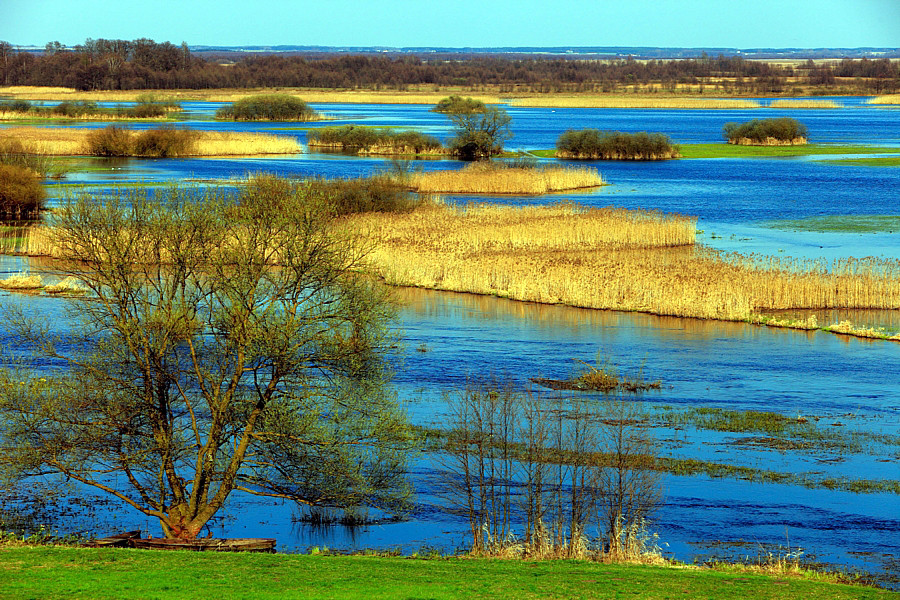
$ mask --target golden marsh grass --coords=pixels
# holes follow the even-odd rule
[[[22,112],[0,111],[0,121],[31,121],[35,120],[74,121],[83,121],[87,122],[94,121],[167,121],[167,116],[151,117],[136,117],[116,114],[114,113],[99,113],[85,114],[74,116],[67,116],[50,113],[36,112]]]
[[[0,281],[0,289],[15,290],[23,291],[28,290],[35,290],[40,289],[44,286],[41,275],[31,275],[24,273],[19,273],[8,277]]]
[[[773,100],[770,104],[770,108],[793,109],[831,109],[842,108],[843,105],[832,100],[788,99]]]
[[[693,246],[695,222],[693,218],[618,209],[583,209],[571,206],[515,208],[494,206],[459,209],[432,206],[406,214],[360,215],[350,221],[370,232],[376,248],[372,256],[373,270],[389,284],[502,296],[524,301],[558,303],[587,308],[635,311],[664,315],[741,321],[754,319],[755,312],[794,308],[900,309],[900,260],[849,259],[832,263],[760,256],[726,255],[707,248]]]
[[[880,95],[873,98],[867,101],[868,104],[883,105],[900,105],[900,94],[889,94],[885,95]]]
[[[545,97],[516,98],[510,101],[510,105],[520,107],[577,108],[636,108],[645,109],[649,108],[668,109],[738,109],[761,108],[759,102],[753,100],[691,97],[685,98],[660,98],[641,96],[608,96],[604,95],[590,96],[586,95],[578,96],[549,95]]]
[[[294,137],[252,133],[218,132],[203,131],[198,134],[194,156],[219,156],[275,154],[296,154],[303,150]],[[57,155],[78,155],[87,153],[87,139],[92,130],[84,129],[33,127],[14,127],[0,130],[0,137],[12,137],[21,141],[28,151],[36,154]]]
[[[422,193],[461,193],[484,194],[520,194],[535,195],[567,190],[601,186],[606,184],[595,169],[588,167],[563,167],[529,168],[506,167],[489,163],[473,163],[459,170],[435,171],[415,174],[410,177],[410,185],[416,191]]]

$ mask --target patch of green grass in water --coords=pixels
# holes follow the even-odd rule
[[[786,220],[778,220],[765,223],[766,227],[775,229],[801,231],[820,232],[853,233],[891,233],[900,231],[900,215],[832,215]]]
[[[870,158],[839,159],[829,160],[824,160],[820,162],[831,164],[850,166],[863,166],[886,167],[896,167],[900,166],[900,157],[874,157]]]
[[[607,564],[578,560],[504,560],[463,557],[412,559],[402,557],[224,553],[208,553],[54,547],[11,547],[0,548],[3,571],[0,594],[6,597],[175,598],[332,598],[374,600],[383,598],[478,599],[512,598],[535,599],[570,599],[638,597],[651,600],[666,598],[726,598],[738,595],[745,600],[761,598],[886,598],[896,596],[887,590],[820,581],[821,575],[811,571],[799,576],[779,577],[713,569],[670,568],[663,566]]]
[[[783,157],[838,154],[877,154],[900,153],[900,148],[865,146],[848,146],[828,144],[808,144],[800,146],[747,146],[722,143],[716,144],[682,144],[678,147],[684,159],[699,158],[732,158],[755,157]]]

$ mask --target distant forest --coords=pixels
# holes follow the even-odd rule
[[[123,40],[90,39],[70,50],[53,41],[41,53],[15,50],[8,42],[0,42],[0,82],[4,85],[56,86],[82,90],[185,89],[291,87],[379,89],[404,90],[411,86],[454,86],[476,90],[485,85],[503,92],[612,92],[630,86],[635,90],[675,91],[679,84],[710,85],[710,92],[742,94],[787,93],[813,85],[816,93],[885,93],[900,90],[900,63],[884,59],[847,59],[790,66],[735,57],[704,57],[693,59],[639,61],[634,59],[593,60],[556,58],[532,58],[470,55],[390,56],[318,54],[302,55],[243,55],[237,60],[192,54],[186,44],[157,43],[149,39]]]

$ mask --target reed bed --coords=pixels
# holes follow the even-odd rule
[[[578,189],[606,185],[601,176],[595,169],[588,167],[558,167],[536,168],[507,167],[501,164],[485,163],[473,163],[460,170],[436,171],[412,174],[409,181],[413,190],[422,193],[515,194],[537,195],[560,191]]]
[[[842,108],[843,105],[832,100],[791,99],[778,99],[771,102],[769,106],[772,108],[795,109],[833,109]]]
[[[27,291],[37,290],[44,287],[43,281],[41,275],[30,275],[26,273],[18,273],[10,276],[4,279],[0,280],[0,289]]]
[[[749,321],[759,311],[798,308],[900,309],[900,261],[871,258],[831,262],[726,254],[693,245],[695,222],[693,218],[617,209],[586,210],[571,206],[515,208],[478,206],[461,209],[429,207],[406,214],[354,216],[352,223],[369,231],[376,248],[372,256],[372,269],[390,284],[502,296],[525,301],[564,304],[588,308],[635,311],[674,316]]]
[[[896,105],[900,104],[900,94],[890,94],[886,95],[880,95],[868,100],[867,104],[886,105]]]
[[[760,103],[752,100],[738,99],[706,98],[657,98],[622,96],[565,96],[549,95],[540,97],[519,98],[510,100],[510,106],[527,107],[573,108],[598,108],[683,109],[741,109],[760,108]]]
[[[301,146],[294,137],[252,133],[218,132],[198,131],[195,147],[192,156],[216,156],[278,154],[295,154],[303,151]],[[31,127],[14,127],[0,130],[0,137],[12,137],[22,142],[29,151],[36,154],[57,155],[79,155],[88,153],[88,136],[93,132],[85,129]]]

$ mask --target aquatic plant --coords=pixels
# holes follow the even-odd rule
[[[604,132],[594,129],[568,130],[558,138],[556,145],[558,158],[616,160],[660,160],[680,157],[677,148],[665,134],[641,132],[637,133]]]
[[[437,138],[414,131],[397,131],[390,128],[367,127],[355,125],[344,125],[312,129],[307,133],[308,146],[332,149],[359,154],[409,154],[413,155],[426,154],[440,155],[449,153]]]
[[[542,194],[558,191],[600,186],[605,184],[599,173],[591,167],[553,166],[542,168],[526,168],[507,165],[501,162],[475,163],[458,170],[433,171],[414,174],[410,179],[410,185],[415,191],[427,193],[515,194]]]
[[[267,94],[243,98],[230,105],[220,108],[216,113],[216,118],[241,121],[312,121],[321,119],[319,114],[298,97],[288,94]]]
[[[742,124],[731,122],[725,124],[723,128],[723,134],[728,143],[746,145],[801,145],[807,143],[807,127],[793,118],[783,117],[760,120],[756,119]]]

